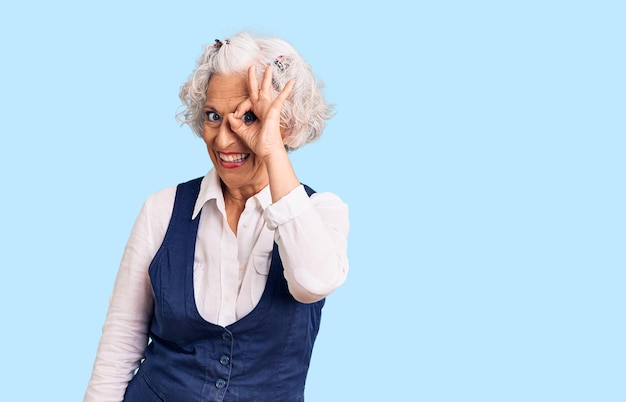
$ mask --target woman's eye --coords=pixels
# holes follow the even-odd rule
[[[209,112],[206,112],[207,121],[210,122],[212,122],[219,121],[220,117],[217,113],[211,111],[207,111]]]
[[[247,111],[242,117],[243,122],[248,125],[252,123],[257,120],[256,114],[255,116],[254,113],[250,111]]]

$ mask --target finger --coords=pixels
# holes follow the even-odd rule
[[[259,129],[257,125],[246,125],[243,120],[234,116],[234,112],[227,115],[227,119],[230,126],[231,131],[236,135],[249,147],[253,150],[253,140],[258,134]]]
[[[259,89],[257,77],[256,72],[256,65],[251,65],[248,69],[248,83],[249,97],[252,103],[256,103],[259,98]]]
[[[260,92],[264,93],[265,94],[269,94],[272,87],[272,76],[273,68],[271,64],[266,67],[266,68],[264,72],[263,79],[261,85]]]
[[[250,97],[248,97],[237,106],[234,115],[235,118],[240,119],[244,114],[252,109],[252,105],[253,105],[252,101]]]
[[[275,101],[276,101],[280,102],[278,104],[282,106],[291,93],[295,83],[294,80],[289,80],[286,84],[282,91],[280,92]]]
[[[229,113],[227,116],[228,122],[232,131],[239,135],[238,131],[240,130],[242,125],[244,124],[242,120],[234,115],[236,114],[234,113]]]

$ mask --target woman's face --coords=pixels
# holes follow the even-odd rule
[[[209,155],[216,170],[225,185],[232,190],[238,189],[253,194],[259,191],[268,184],[269,180],[264,162],[255,156],[238,135],[233,132],[228,122],[227,115],[234,112],[239,104],[248,98],[247,78],[236,74],[233,75],[213,75],[209,81],[205,106],[205,121],[203,127],[203,138],[206,144]]]

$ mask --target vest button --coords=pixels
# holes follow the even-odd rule
[[[230,342],[232,338],[230,334],[228,332],[224,332],[222,335],[222,339],[227,342]]]
[[[226,382],[225,380],[220,378],[220,379],[217,380],[215,384],[218,389],[222,389],[226,386]]]
[[[230,362],[230,358],[228,356],[225,355],[221,356],[221,357],[219,361],[223,366],[227,366]]]

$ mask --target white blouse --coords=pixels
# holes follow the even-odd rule
[[[290,293],[299,301],[309,303],[325,298],[344,282],[348,273],[347,240],[349,229],[348,206],[337,196],[331,193],[316,193],[309,197],[301,185],[272,205],[269,185],[247,201],[238,224],[237,236],[232,232],[226,219],[224,201],[219,177],[212,168],[203,179],[193,214],[193,219],[202,211],[197,234],[194,265],[194,290],[198,311],[205,320],[223,326],[234,323],[252,311],[261,298],[268,276],[273,242],[277,243]],[[144,354],[153,307],[153,295],[148,272],[149,266],[164,238],[173,209],[176,186],[171,186],[150,195],[145,202],[137,218],[124,251],[111,298],[91,378],[83,402],[122,401],[126,387]]]

